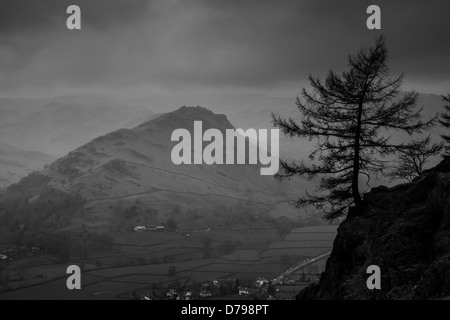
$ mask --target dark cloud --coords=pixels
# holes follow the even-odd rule
[[[143,86],[147,85],[162,88],[225,86],[259,88],[299,83],[309,74],[323,75],[329,68],[340,69],[344,67],[347,54],[372,43],[378,33],[366,29],[366,8],[373,2],[366,1],[282,0],[157,0],[151,1],[131,0],[85,0],[81,1],[51,0],[36,1],[10,0],[0,2],[0,89],[3,93],[19,88],[40,87],[49,88],[64,85],[75,89],[96,86],[109,88]],[[391,54],[391,65],[394,72],[406,72],[407,78],[417,86],[449,81],[450,69],[450,45],[447,34],[450,29],[449,2],[445,0],[415,1],[404,3],[389,1],[376,1],[382,10],[382,31],[386,36]],[[82,11],[82,31],[68,31],[65,27],[66,9],[69,4],[78,4]]]
[[[40,1],[18,0],[2,0],[0,3],[0,34],[4,35],[13,32],[34,32],[57,27],[65,26],[66,16],[66,10],[69,5],[79,5],[83,10],[83,22],[90,26],[97,28],[104,28],[116,24],[124,24],[147,17],[150,12],[151,2],[144,0],[94,0],[44,0]]]

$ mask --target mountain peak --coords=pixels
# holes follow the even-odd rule
[[[206,108],[199,106],[183,106],[181,107],[174,112],[197,112],[201,113],[204,112],[210,114],[214,114],[212,111]]]
[[[162,115],[139,126],[140,127],[151,127],[158,126],[164,130],[168,129],[173,130],[179,128],[183,128],[190,129],[193,125],[194,121],[202,121],[204,129],[215,128],[221,130],[234,129],[233,125],[229,121],[225,114],[217,114],[206,108],[198,106],[183,106],[176,110]]]

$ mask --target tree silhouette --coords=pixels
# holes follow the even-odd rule
[[[431,144],[431,138],[429,135],[427,138],[420,140],[413,140],[408,144],[409,148],[401,150],[398,157],[396,166],[387,175],[393,180],[400,179],[404,179],[411,182],[416,177],[422,173],[426,164],[431,157],[437,155],[443,148],[443,143],[437,144]]]
[[[439,118],[439,122],[443,127],[448,128],[450,128],[450,94],[447,94],[447,96],[442,96],[442,100],[448,104],[444,106],[447,112],[442,114],[440,120]],[[449,147],[450,141],[450,135],[441,135],[441,136],[446,144],[445,149],[448,156],[450,153],[450,145]]]
[[[297,207],[312,205],[324,212],[326,218],[331,220],[345,214],[350,206],[355,205],[357,209],[363,204],[359,188],[359,175],[365,175],[368,179],[375,173],[383,173],[387,166],[386,156],[410,147],[404,144],[391,144],[389,132],[395,130],[405,131],[409,134],[419,133],[433,124],[436,118],[423,123],[420,119],[422,109],[416,109],[417,93],[411,92],[399,95],[403,74],[394,78],[390,78],[387,62],[387,50],[384,38],[380,36],[373,47],[361,50],[355,55],[350,55],[348,59],[348,70],[340,75],[330,70],[324,82],[310,74],[309,81],[313,91],[302,90],[303,99],[297,98],[296,103],[302,116],[299,123],[292,118],[284,119],[273,114],[273,125],[280,128],[285,135],[318,140],[316,147],[310,155],[310,160],[318,163],[309,164],[280,160],[281,171],[275,176],[279,179],[287,179],[297,175],[305,175],[310,178],[322,176],[318,190],[313,193],[308,193],[293,203]]]

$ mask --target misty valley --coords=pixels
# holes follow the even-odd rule
[[[293,297],[295,289],[317,280],[326,260],[308,262],[309,257],[318,256],[329,251],[336,233],[336,225],[330,225],[311,215],[299,215],[288,203],[290,193],[295,193],[299,187],[296,183],[279,185],[271,176],[260,176],[259,164],[248,163],[237,166],[217,166],[204,163],[190,166],[179,166],[168,161],[176,142],[171,141],[172,131],[185,127],[190,132],[195,119],[201,119],[205,127],[214,127],[223,130],[234,128],[226,118],[201,107],[184,107],[129,129],[122,129],[97,138],[3,190],[0,205],[1,245],[3,261],[1,267],[1,297],[5,299],[13,298],[16,294],[50,298],[56,293],[60,298],[75,299],[129,299],[135,296],[156,299],[175,299],[175,295],[189,278],[189,298],[236,297],[243,299],[268,297],[274,289],[267,284],[277,279],[280,296]],[[78,265],[82,271],[83,290],[68,291],[65,286],[65,270],[69,264]],[[302,275],[279,276],[298,263],[306,264]],[[314,236],[315,230],[320,231],[320,235]],[[185,122],[186,117],[193,121]]]
[[[391,15],[400,7],[383,4],[383,27],[380,6],[355,5],[352,9],[300,1],[264,3],[196,1],[142,1],[120,2],[110,0],[107,7],[91,0],[68,8],[60,3],[26,5],[7,0],[0,5],[0,283],[0,300],[185,300],[177,315],[260,315],[271,310],[271,303],[229,303],[223,308],[205,307],[215,300],[450,300],[450,99],[446,50],[440,23],[448,23],[444,8],[408,4],[408,14]],[[415,29],[423,14],[434,19]],[[389,27],[401,24],[409,36]],[[33,20],[23,10],[32,9]]]
[[[316,180],[302,179],[279,183],[271,176],[260,176],[260,164],[248,164],[218,166],[207,164],[178,165],[169,160],[177,141],[170,141],[174,130],[184,127],[188,133],[194,134],[194,120],[201,120],[205,128],[216,128],[222,132],[234,128],[227,118],[200,107],[183,107],[178,110],[154,117],[129,129],[120,129],[98,137],[3,189],[0,204],[1,248],[0,299],[32,298],[47,299],[196,299],[294,299],[300,290],[318,282],[326,268],[341,219],[329,223],[321,219],[314,210],[298,210],[288,204],[302,190],[315,188]],[[80,266],[82,273],[82,290],[66,290],[66,267],[73,264]],[[280,139],[280,157],[296,147],[288,141]],[[437,105],[440,97],[421,96],[421,100],[429,106]]]

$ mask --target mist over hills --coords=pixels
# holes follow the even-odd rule
[[[27,150],[40,151],[44,153],[59,157],[101,135],[122,128],[130,128],[141,123],[143,118],[149,117],[152,113],[147,107],[130,106],[114,100],[95,96],[71,96],[51,99],[0,99],[0,141]]]
[[[15,183],[33,171],[39,170],[43,169],[44,165],[48,164],[55,160],[55,158],[40,152],[34,151],[26,151],[0,142],[0,190],[8,186],[13,183]]]
[[[178,105],[195,105],[206,106],[214,112],[226,114],[231,123],[237,128],[242,128],[269,129],[273,128],[272,121],[272,113],[278,114],[284,117],[292,117],[297,120],[299,120],[300,115],[295,104],[295,96],[289,97],[275,97],[262,94],[211,94],[185,95],[181,94],[163,98],[153,97],[148,97],[144,100],[136,100],[135,104],[145,104],[150,105],[155,112],[161,112],[161,110],[169,110]],[[304,139],[291,138],[280,135],[280,153],[282,157],[289,159],[303,159],[308,162],[308,156],[315,143]],[[444,104],[439,95],[431,94],[419,93],[417,104],[418,107],[423,107],[422,117],[427,120],[436,114],[444,111]],[[392,137],[396,142],[409,141],[411,138],[407,133],[393,132]],[[433,140],[438,141],[442,140],[439,135],[444,131],[439,125],[430,130]],[[440,159],[435,159],[432,164],[437,164]]]
[[[170,160],[170,152],[175,143],[170,141],[171,132],[178,128],[185,128],[192,132],[194,120],[203,120],[203,129],[214,128],[224,130],[236,127],[240,128],[271,129],[271,112],[296,119],[298,115],[293,99],[290,104],[288,99],[267,97],[263,95],[239,95],[230,100],[227,95],[217,96],[215,100],[209,95],[203,100],[199,96],[195,102],[214,101],[211,110],[225,110],[227,115],[215,113],[206,108],[184,107],[170,113],[151,113],[148,108],[135,107],[127,108],[122,104],[106,103],[104,97],[78,96],[57,98],[58,102],[46,100],[0,99],[0,111],[3,117],[0,123],[0,140],[13,141],[17,145],[23,145],[56,153],[67,150],[67,154],[38,174],[49,177],[43,185],[32,190],[25,185],[29,180],[20,184],[31,198],[38,196],[45,186],[66,195],[76,195],[84,199],[83,212],[88,214],[82,217],[74,217],[82,224],[89,222],[93,226],[117,224],[119,220],[114,216],[141,201],[142,211],[138,214],[144,222],[158,223],[172,215],[179,215],[190,210],[206,212],[229,211],[249,211],[279,216],[299,217],[299,211],[288,206],[288,202],[296,198],[306,190],[314,189],[315,182],[304,179],[298,179],[280,184],[271,177],[259,176],[259,165],[189,165],[175,166]],[[314,144],[306,139],[292,139],[281,136],[280,154],[283,158],[308,161],[308,156]],[[420,94],[418,105],[424,107],[422,116],[426,119],[443,110],[440,96]],[[430,131],[434,141],[439,141],[442,128],[436,127]],[[411,138],[403,132],[392,137],[397,141],[407,141]],[[164,213],[159,218],[151,217],[152,210]],[[2,177],[10,171],[6,165],[2,164]],[[384,180],[377,180],[373,185],[390,183]],[[4,186],[19,179],[10,181],[3,178]],[[437,157],[430,162],[429,167],[439,161]],[[8,159],[19,163],[20,159]],[[40,167],[28,166],[33,170]]]
[[[299,116],[295,103],[295,97],[273,97],[262,94],[246,94],[206,94],[190,95],[176,94],[169,96],[155,96],[122,98],[113,94],[109,96],[85,94],[44,99],[0,99],[0,141],[27,150],[35,150],[59,157],[101,135],[123,128],[132,128],[140,124],[151,120],[173,108],[173,106],[192,105],[206,106],[213,112],[226,114],[231,123],[237,128],[264,128],[268,129],[273,128],[271,121],[271,113],[295,117]],[[281,136],[281,151],[287,158],[306,158],[313,144],[306,140],[292,139]],[[443,104],[439,95],[431,94],[419,94],[418,106],[424,106],[423,116],[428,119],[437,112],[443,112]],[[436,127],[431,130],[438,136],[441,128]],[[401,138],[408,138],[407,135],[400,134]]]

